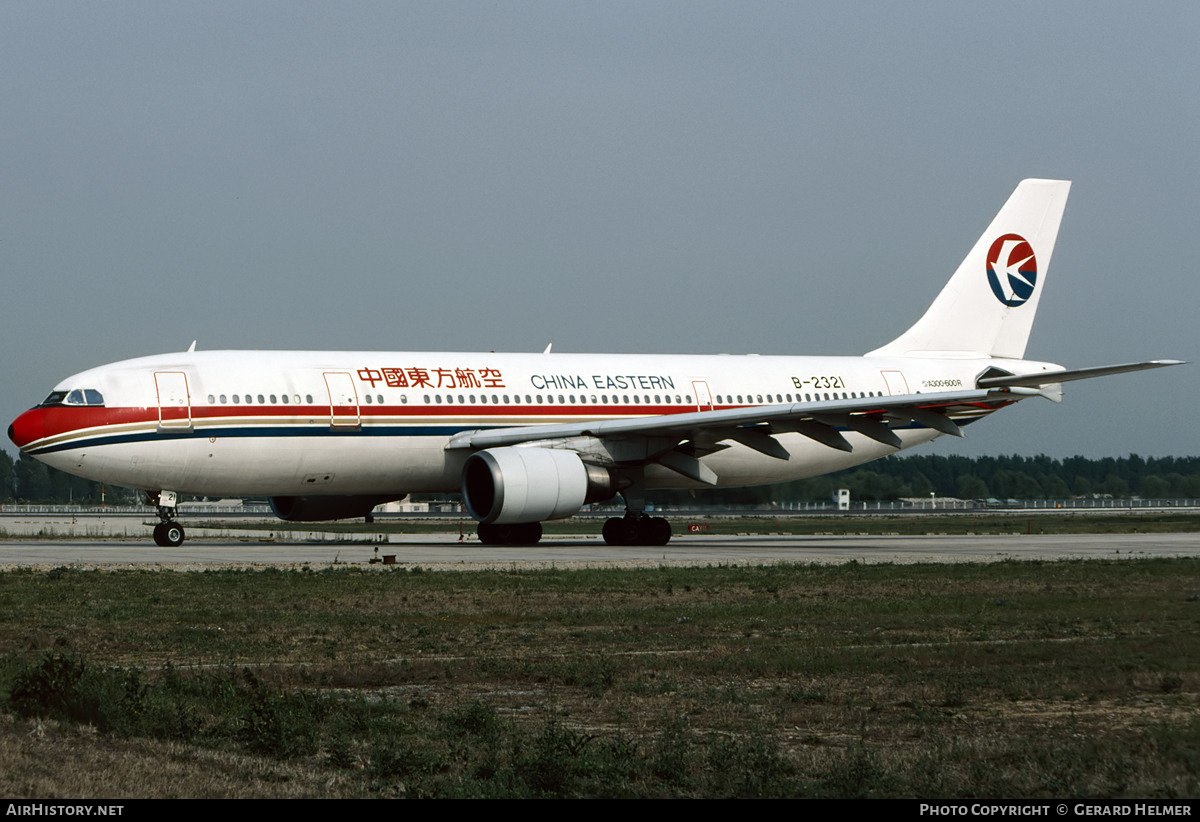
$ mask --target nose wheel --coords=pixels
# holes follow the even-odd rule
[[[156,544],[161,547],[176,547],[182,544],[185,538],[184,529],[176,522],[168,520],[158,523],[154,528],[153,533],[153,537]]]

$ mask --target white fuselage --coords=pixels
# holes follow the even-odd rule
[[[469,430],[666,415],[706,410],[972,389],[978,376],[996,364],[1010,371],[1043,370],[1047,364],[976,358],[592,355],[396,352],[210,351],[160,355],[124,361],[80,373],[56,385],[55,392],[96,391],[103,403],[40,408],[38,420],[17,420],[15,442],[48,464],[91,479],[147,490],[166,489],[204,495],[388,495],[457,490],[466,453],[445,448],[453,436]],[[776,435],[791,457],[785,461],[734,443],[702,458],[723,486],[756,485],[814,476],[882,457],[896,449],[851,431],[843,431],[854,451],[838,451],[795,432]],[[648,465],[646,487],[694,487],[699,484],[659,465]],[[906,448],[934,439],[939,432],[913,423],[893,428]],[[960,425],[970,420],[970,411],[954,416]]]

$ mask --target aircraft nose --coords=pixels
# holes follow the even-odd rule
[[[22,448],[44,436],[44,418],[39,409],[30,409],[19,416],[8,428],[8,437],[18,448]]]

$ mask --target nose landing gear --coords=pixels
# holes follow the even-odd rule
[[[155,505],[160,522],[153,528],[153,538],[156,544],[161,547],[177,547],[183,543],[185,536],[184,528],[173,520],[177,498],[177,493],[165,490],[158,492],[146,492],[147,499],[150,504]]]

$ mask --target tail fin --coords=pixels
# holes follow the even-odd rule
[[[1028,179],[1021,182],[922,318],[897,339],[869,353],[869,356],[985,356],[1021,359],[1026,347],[1070,187],[1070,181]]]

